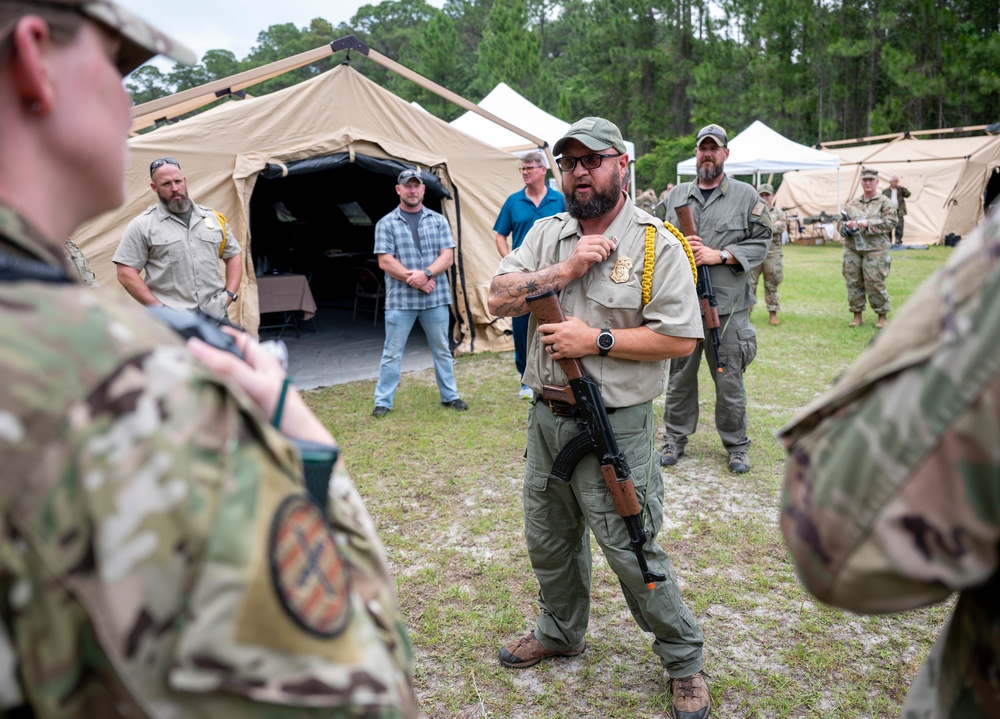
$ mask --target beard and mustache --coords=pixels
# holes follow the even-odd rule
[[[722,175],[724,168],[724,162],[715,163],[713,160],[700,160],[696,163],[697,175],[700,180],[707,181],[713,181]]]
[[[176,214],[184,214],[191,206],[191,202],[188,196],[186,195],[172,197],[164,202],[169,212]]]
[[[568,214],[575,219],[585,221],[598,218],[608,213],[614,209],[620,199],[621,191],[620,182],[612,182],[601,188],[595,181],[591,186],[593,191],[590,198],[584,202],[577,199],[573,190],[567,192],[564,185],[564,192]]]

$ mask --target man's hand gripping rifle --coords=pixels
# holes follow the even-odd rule
[[[569,483],[578,460],[590,452],[596,453],[604,481],[611,495],[617,512],[625,522],[631,545],[644,581],[649,589],[653,589],[656,582],[664,581],[667,576],[649,570],[642,550],[646,537],[641,519],[642,510],[635,492],[625,455],[619,450],[598,385],[592,378],[584,373],[581,361],[576,358],[565,358],[557,360],[569,380],[569,387],[544,386],[542,399],[558,400],[575,406],[577,421],[584,429],[566,445],[555,460],[551,475],[556,479]],[[539,324],[564,322],[566,318],[555,290],[540,295],[527,297],[526,301]]]
[[[717,301],[712,284],[708,266],[700,265],[698,269],[697,290],[701,306],[702,313],[705,319],[705,327],[709,330],[710,336],[716,359],[716,371],[721,374],[725,368],[725,364],[721,360],[719,353],[721,341],[720,321],[717,306]],[[677,217],[680,231],[686,237],[698,234],[690,205],[685,204],[675,208],[675,213]]]

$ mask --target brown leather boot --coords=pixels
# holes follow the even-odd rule
[[[881,329],[885,327],[887,323],[887,316],[883,314],[878,316],[878,319],[875,325],[875,329]]]
[[[708,715],[711,705],[709,692],[703,671],[687,677],[671,679],[670,682],[673,695],[672,700],[672,712],[675,719],[703,719]]]
[[[854,317],[851,322],[850,321],[848,327],[859,327],[862,323],[862,312],[855,312]]]
[[[769,325],[779,325],[780,323],[778,319],[776,310],[769,312]]]

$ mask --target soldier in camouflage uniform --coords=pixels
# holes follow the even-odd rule
[[[778,286],[783,280],[783,261],[782,244],[783,234],[788,230],[788,222],[782,209],[774,206],[774,190],[773,185],[764,182],[758,189],[758,193],[766,203],[773,227],[772,241],[767,256],[762,264],[754,267],[751,271],[750,278],[753,293],[756,297],[759,278],[763,271],[765,291],[765,302],[769,315],[769,325],[779,325],[777,314],[780,310],[780,304],[778,294]]]
[[[121,76],[159,51],[189,63],[195,56],[107,0],[0,0],[0,267],[0,597],[0,716],[95,719],[100,718],[324,719],[417,717],[411,685],[412,654],[374,527],[341,463],[334,465],[324,503],[312,500],[304,485],[302,459],[290,436],[332,456],[333,439],[286,380],[279,364],[244,334],[235,339],[246,361],[193,339],[187,344],[143,309],[83,287],[64,258],[65,240],[77,224],[122,202],[129,104]]]
[[[856,327],[861,325],[866,299],[878,316],[876,328],[884,328],[892,306],[885,286],[891,265],[891,235],[897,223],[897,212],[888,199],[877,192],[878,174],[874,169],[866,168],[861,172],[862,196],[847,203],[845,210],[848,219],[840,221],[838,228],[843,239],[843,251],[842,270],[847,286],[849,310],[855,315],[848,326]]]
[[[1000,474],[1000,268],[1000,216],[993,214],[957,248],[945,266],[919,288],[882,334],[827,395],[806,408],[781,433],[788,450],[781,527],[802,581],[819,599],[835,606],[864,613],[899,612],[939,602],[958,590],[957,606],[910,690],[902,714],[903,718],[970,719],[1000,716],[1000,560],[1000,496],[997,479]]]
[[[85,255],[76,243],[71,239],[65,240],[65,255],[68,262],[76,271],[82,283],[89,287],[95,288],[100,287],[95,275]]]

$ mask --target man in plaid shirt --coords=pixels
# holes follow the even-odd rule
[[[400,380],[403,352],[414,323],[419,320],[432,351],[436,378],[442,406],[460,411],[468,410],[468,405],[460,399],[455,382],[452,356],[448,338],[451,294],[447,271],[453,263],[455,245],[448,222],[442,215],[423,206],[425,187],[419,170],[408,169],[399,174],[395,189],[400,198],[400,205],[376,223],[374,252],[386,278],[386,299],[385,310],[386,336],[375,393],[373,417],[383,417],[392,409],[394,396]]]

